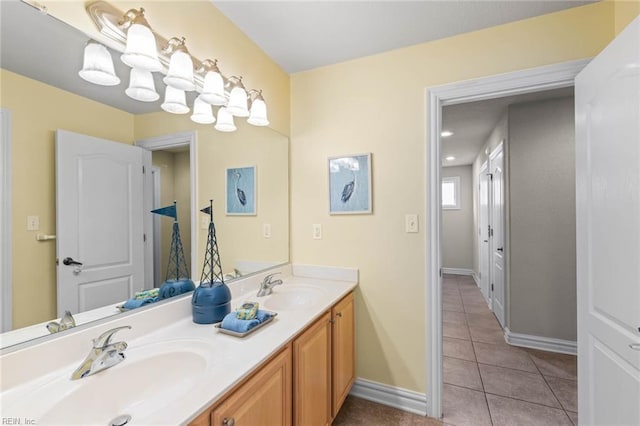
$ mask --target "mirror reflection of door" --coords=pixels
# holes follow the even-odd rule
[[[191,269],[191,219],[190,208],[191,204],[190,195],[190,152],[189,145],[162,150],[152,151],[153,195],[153,209],[171,205],[175,199],[177,203],[178,219],[185,260],[192,278],[194,273]],[[154,277],[153,281],[154,287],[160,287],[166,278],[172,234],[172,226],[173,222],[170,218],[158,215],[154,215],[153,219],[154,265],[153,271]]]

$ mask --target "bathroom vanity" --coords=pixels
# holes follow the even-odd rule
[[[221,333],[212,325],[195,324],[192,320],[190,298],[186,297],[78,330],[50,341],[29,345],[1,355],[0,362],[2,370],[1,416],[31,420],[39,424],[108,424],[121,415],[131,416],[129,424],[183,424],[204,425],[261,424],[331,424],[354,380],[354,310],[353,291],[357,284],[357,269],[287,265],[268,272],[280,272],[284,283],[276,287],[271,295],[256,299],[256,294],[264,274],[244,278],[230,284],[233,310],[246,300],[257,300],[262,308],[279,313],[271,323],[244,338],[240,338]],[[71,376],[91,348],[91,340],[109,329],[128,325],[133,327],[119,332],[117,338],[127,342],[126,359],[119,364],[93,375],[73,381]]]
[[[344,298],[330,308],[318,319],[286,344],[284,349],[256,369],[251,376],[221,398],[220,402],[214,404],[189,424],[193,426],[232,425],[236,423],[240,425],[314,425],[328,425],[334,420],[355,379],[354,338],[354,315],[353,292],[349,292]]]

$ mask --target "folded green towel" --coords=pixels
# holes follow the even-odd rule
[[[159,288],[153,288],[153,289],[137,292],[134,295],[134,299],[139,300],[143,299],[154,298],[159,296]]]

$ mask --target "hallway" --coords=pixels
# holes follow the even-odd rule
[[[574,356],[511,346],[504,341],[503,332],[497,320],[490,310],[471,276],[445,275],[443,282],[443,337],[444,423],[457,426],[508,425],[568,425],[577,424],[577,358]]]

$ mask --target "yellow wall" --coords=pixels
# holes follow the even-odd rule
[[[428,219],[425,214],[427,113],[424,90],[431,86],[594,56],[614,37],[613,3],[603,2],[346,62],[292,75],[291,130],[291,166],[292,262],[359,267],[360,285],[357,291],[357,377],[425,393],[425,275],[426,225]],[[373,186],[373,215],[328,216],[327,156],[372,152]],[[403,231],[405,213],[419,213],[420,234],[408,234]],[[311,231],[313,223],[323,224],[323,240],[312,240]]]
[[[614,6],[615,18],[615,35],[619,34],[634,18],[640,15],[640,0],[614,0],[615,4]]]
[[[12,154],[13,176],[12,196],[13,304],[13,327],[17,328],[56,318],[56,296],[55,241],[37,242],[34,236],[38,233],[56,234],[55,207],[55,129],[62,129],[106,139],[128,143],[133,141],[133,115],[2,69],[0,73],[1,90],[0,107],[10,110],[12,117]],[[40,216],[40,231],[26,231],[26,218],[30,215]]]
[[[218,59],[218,65],[224,76],[241,75],[247,89],[262,89],[268,108],[270,127],[285,135],[289,135],[290,123],[289,106],[290,98],[289,76],[254,43],[207,0],[189,1],[169,1],[141,0],[133,2],[114,1],[109,3],[123,12],[131,8],[144,8],[146,17],[153,29],[166,38],[175,37],[185,37],[187,46],[191,54],[201,60],[208,59]],[[93,22],[85,11],[84,2],[78,1],[41,0],[47,7],[51,15],[79,29],[97,40],[105,40],[98,32]]]

